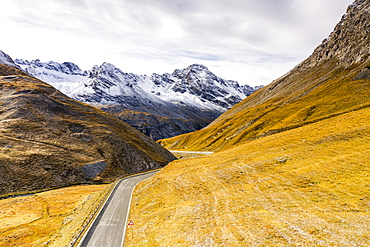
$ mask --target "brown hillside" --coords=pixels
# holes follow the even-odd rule
[[[274,81],[269,85],[259,90],[222,115],[207,127],[202,130],[172,138],[159,141],[165,148],[183,150],[218,150],[228,148],[252,139],[270,135],[312,123],[357,109],[367,107],[370,103],[370,59],[369,55],[370,47],[370,37],[369,33],[370,27],[370,0],[358,0],[348,8],[347,12],[328,38],[324,40],[320,46],[316,48],[312,55],[284,76]]]
[[[133,128],[114,117],[100,110],[73,100],[69,98],[51,86],[27,75],[17,69],[0,64],[0,185],[0,195],[10,193],[50,188],[85,182],[100,181],[111,181],[119,176],[161,167],[175,159],[173,155]]]

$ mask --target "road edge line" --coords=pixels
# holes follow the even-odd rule
[[[97,211],[95,212],[91,218],[90,218],[88,223],[80,233],[79,236],[72,245],[72,246],[79,247],[81,246],[81,244],[85,238],[86,237],[86,233],[89,232],[93,224],[93,223],[99,215],[103,209],[105,205],[111,196],[113,192],[121,180],[125,179],[123,178],[119,179],[116,180],[116,181],[112,183],[109,193],[103,200],[98,207]]]
[[[141,180],[138,184],[137,182],[136,184],[133,188],[131,192],[130,199],[128,206],[128,210],[127,210],[125,226],[124,228],[122,241],[121,244],[122,247],[124,246],[124,244],[126,236],[127,224],[129,217],[131,209],[131,204],[133,196],[133,193],[136,187],[140,182],[142,182]]]
[[[123,233],[123,239],[122,237],[121,247],[124,247],[124,244],[126,236],[127,222],[128,222],[131,209],[131,204],[133,196],[133,193],[138,184],[144,181],[145,179],[137,183],[136,184],[133,188],[131,192],[130,200],[128,206],[128,210],[127,210],[125,226]],[[154,170],[146,173],[154,173],[153,175],[161,170],[162,169],[158,169]],[[147,174],[145,173],[143,174],[139,174],[142,175]],[[148,179],[147,177],[146,179]]]

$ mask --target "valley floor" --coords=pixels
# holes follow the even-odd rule
[[[103,198],[104,192],[108,190],[109,185],[82,185],[78,186],[73,186],[30,195],[4,199],[0,200],[0,246],[8,247],[13,246],[19,247],[21,246],[28,247],[51,246],[70,246],[70,242],[81,230],[88,217],[97,207],[99,203]]]
[[[173,162],[151,178],[138,185],[133,198],[130,218],[135,221],[133,233],[126,236],[125,246],[367,246],[370,242],[370,153],[370,108],[365,108],[306,126],[248,142],[238,147],[204,157],[181,160]]]

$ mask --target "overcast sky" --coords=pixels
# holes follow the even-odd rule
[[[14,58],[49,60],[60,62],[68,61],[76,63],[81,69],[89,69],[104,62],[110,62],[125,72],[140,74],[162,73],[184,68],[194,63],[204,64],[213,72],[224,79],[237,80],[240,84],[257,85],[265,85],[288,71],[311,54],[314,49],[331,32],[353,0],[31,0],[1,0],[0,26],[1,30],[0,49]]]

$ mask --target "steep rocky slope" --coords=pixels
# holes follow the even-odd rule
[[[0,164],[0,194],[43,189],[52,187],[65,186],[77,183],[99,181],[111,181],[119,176],[161,167],[174,159],[173,155],[135,129],[103,111],[69,98],[51,86],[22,72],[15,67],[11,67],[0,63]]]
[[[202,130],[170,139],[160,141],[161,144],[170,149],[217,150],[239,144],[251,139],[266,136],[297,127],[352,110],[367,106],[370,102],[369,91],[370,56],[369,58],[370,42],[369,28],[370,23],[369,1],[356,1],[353,5],[349,6],[348,10],[331,34],[315,50],[312,55],[285,75],[250,96],[214,121],[206,128]]]
[[[201,120],[196,121],[192,119],[188,120],[181,118],[174,118],[164,117],[152,114],[146,112],[127,110],[121,110],[117,111],[114,107],[102,107],[103,110],[110,112],[121,120],[125,122],[131,126],[139,130],[139,131],[155,140],[159,139],[164,136],[175,136],[179,133],[186,132],[192,130],[194,131],[203,127],[205,122],[210,122],[215,115],[211,114],[204,114]],[[193,112],[189,112],[189,116],[191,116]]]
[[[154,139],[169,137],[201,129],[207,125],[221,114],[252,93],[256,89],[247,85],[241,86],[236,82],[218,77],[202,65],[194,64],[182,70],[178,69],[172,73],[156,74],[149,76],[123,72],[112,64],[104,63],[99,66],[94,66],[90,71],[83,71],[76,65],[72,63],[41,62],[40,60],[26,61],[17,58],[16,62],[28,73],[52,85],[72,98],[98,107],[112,114],[117,115],[120,119],[141,130]],[[151,123],[150,127],[142,124],[143,120]],[[163,128],[163,124],[156,123],[164,123],[169,128]],[[138,115],[137,112],[141,112],[145,114]]]

